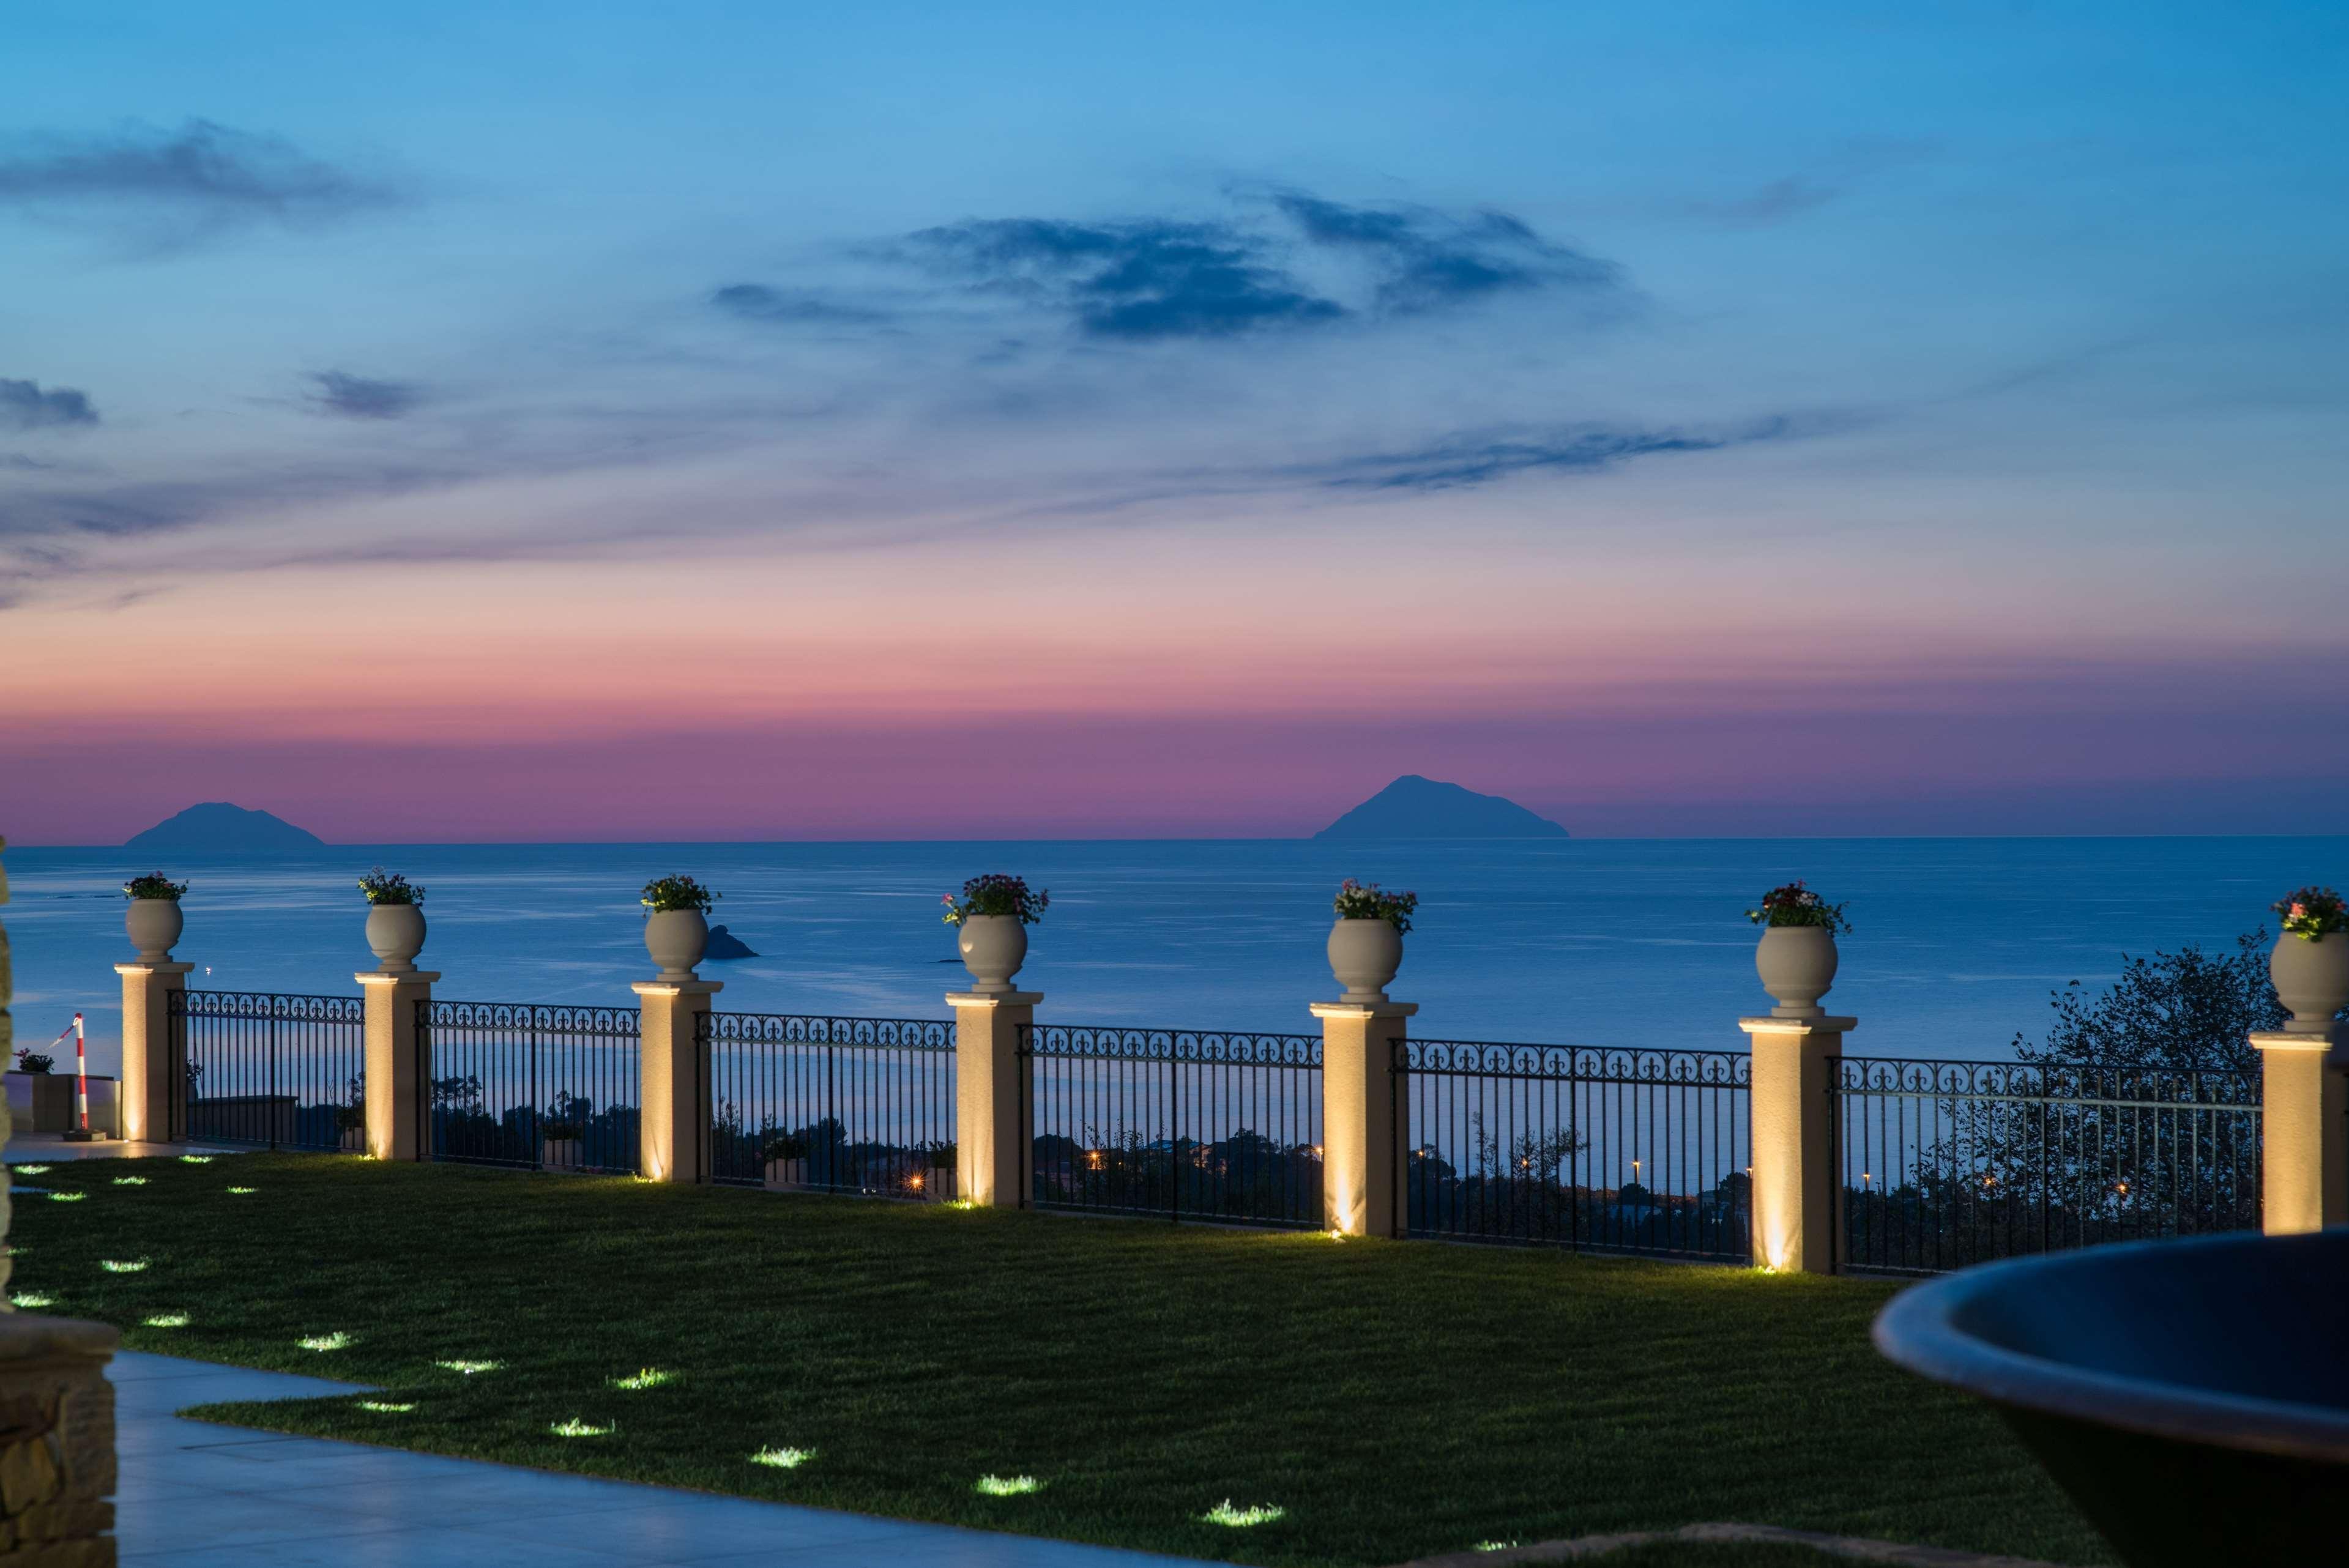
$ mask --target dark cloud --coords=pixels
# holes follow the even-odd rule
[[[304,153],[280,138],[247,132],[204,119],[191,119],[176,130],[135,126],[104,136],[19,138],[0,151],[0,203],[53,218],[124,229],[150,242],[174,242],[243,223],[270,222],[300,228],[399,201],[391,188]]]
[[[1464,221],[1422,208],[1357,208],[1297,191],[1274,194],[1272,203],[1316,245],[1350,251],[1369,260],[1380,273],[1377,302],[1386,313],[1409,314],[1467,303],[1498,293],[1560,288],[1606,292],[1621,286],[1620,272],[1615,265],[1545,241],[1523,220],[1491,211]]]
[[[712,294],[709,303],[718,309],[742,319],[786,325],[874,325],[890,319],[887,312],[874,308],[839,303],[805,291],[789,291],[747,283],[721,286]]]
[[[0,378],[0,428],[23,430],[58,427],[88,426],[100,422],[86,394],[72,388],[52,387],[45,390],[33,381]]]
[[[905,240],[906,253],[939,270],[961,275],[981,288],[1026,297],[1068,309],[1087,335],[1126,340],[1226,337],[1264,329],[1334,322],[1347,314],[1344,305],[1317,294],[1269,259],[1268,242],[1229,223],[1158,221],[1086,224],[1039,219],[977,220],[917,232]]]
[[[1643,456],[1709,452],[1732,447],[1826,432],[1830,428],[1847,428],[1849,420],[1795,419],[1779,416],[1733,429],[1706,432],[1626,429],[1593,425],[1575,425],[1532,432],[1466,433],[1406,450],[1360,454],[1327,462],[1281,469],[1282,474],[1337,490],[1428,491],[1471,487],[1523,473],[1543,470],[1595,470]]]
[[[311,402],[319,412],[344,418],[375,419],[395,419],[412,410],[421,399],[419,390],[409,384],[367,378],[338,371],[324,371],[309,377],[316,388]]]

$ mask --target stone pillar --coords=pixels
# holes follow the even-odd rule
[[[952,993],[945,997],[955,1012],[957,1051],[957,1162],[959,1196],[978,1207],[1027,1207],[1031,1188],[1033,1106],[1031,1062],[1019,1050],[1021,1031],[1032,1026],[1034,1008],[1043,998],[1041,992],[1008,991]]]
[[[57,1568],[110,1568],[117,1561],[111,1494],[116,1491],[115,1395],[104,1369],[119,1344],[119,1331],[105,1324],[13,1313],[0,1319],[0,1563]]]
[[[1751,1038],[1751,1120],[1753,1255],[1755,1265],[1775,1272],[1835,1272],[1841,1255],[1838,1174],[1834,1168],[1833,1119],[1837,1108],[1830,1094],[1829,1062],[1842,1055],[1844,1033],[1857,1026],[1857,1018],[1822,1015],[1813,1017],[1747,1016],[1738,1022]]]
[[[1343,1235],[1402,1236],[1407,1224],[1407,1202],[1402,1186],[1407,1164],[1408,1127],[1398,1099],[1397,1057],[1416,1003],[1334,1001],[1311,1004],[1310,1014],[1322,1021],[1324,1040],[1321,1075],[1324,1227]]]
[[[2349,1221],[2349,1031],[2336,1028],[2325,1032],[2285,1031],[2254,1033],[2248,1037],[2261,1054],[2262,1068],[2263,1231],[2270,1234],[2301,1233]]]
[[[5,925],[0,925],[0,1067],[13,1062],[13,1025],[9,1006],[13,995],[12,962]],[[13,1266],[9,1249],[0,1245],[0,1314],[14,1310],[9,1301],[8,1284]],[[11,1217],[10,1182],[0,1179],[0,1237],[5,1237]],[[4,1150],[13,1130],[5,1094],[0,1094],[0,1150]],[[0,905],[10,902],[5,865],[0,863]],[[0,855],[5,855],[5,838],[0,835]]]
[[[640,1175],[647,1181],[706,1184],[710,1176],[711,1092],[709,1042],[699,1026],[722,982],[697,980],[635,982],[630,988],[639,996],[641,1026]]]
[[[384,1161],[418,1161],[430,1158],[429,1115],[422,1103],[430,1071],[425,1033],[417,1026],[419,1004],[429,1004],[439,972],[410,969],[405,972],[366,971],[354,975],[364,996],[364,1075],[366,1145],[368,1156]]]
[[[122,981],[122,1135],[127,1141],[168,1141],[186,1132],[185,1026],[174,1027],[169,1012],[171,995],[186,990],[185,978],[194,966],[185,962],[137,960],[113,965]]]

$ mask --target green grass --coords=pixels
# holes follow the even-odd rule
[[[1266,1564],[1384,1564],[1495,1539],[1530,1542],[1711,1521],[1757,1522],[2086,1563],[2110,1561],[2088,1528],[1986,1410],[1889,1367],[1866,1336],[1889,1285],[1430,1243],[1376,1243],[315,1157],[257,1155],[185,1164],[102,1162],[54,1168],[38,1184],[87,1196],[71,1205],[19,1196],[14,1234],[28,1247],[11,1288],[52,1296],[50,1311],[114,1322],[133,1348],[377,1384],[370,1410],[357,1398],[209,1408],[218,1420],[760,1497]],[[1202,1518],[1222,1502],[1284,1511],[1273,1522],[1235,1529]],[[984,1495],[985,1476],[1037,1478],[1034,1492]],[[752,1460],[777,1449],[809,1450],[795,1465]],[[149,1260],[150,1267],[110,1274],[102,1259]],[[441,1362],[497,1362],[468,1376]]]

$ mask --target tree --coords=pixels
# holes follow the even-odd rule
[[[2251,1032],[2279,1028],[2286,1016],[2268,974],[2269,934],[2262,929],[2237,937],[2231,952],[2207,953],[2197,944],[2144,958],[2124,957],[2121,975],[2093,1000],[2076,979],[2050,996],[2057,1018],[2042,1042],[2028,1041],[2018,1032],[2013,1046],[2018,1060],[2034,1065],[2178,1070],[2253,1070],[2257,1054],[2247,1041]]]

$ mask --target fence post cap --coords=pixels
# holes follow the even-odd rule
[[[1415,1016],[1420,1007],[1419,1004],[1392,1002],[1380,1003],[1358,1003],[1340,1001],[1309,1003],[1309,1010],[1312,1016],[1324,1019],[1337,1018],[1349,1019],[1406,1018]]]
[[[638,995],[678,996],[704,996],[715,995],[723,988],[725,982],[702,980],[682,981],[654,981],[631,982],[630,990]]]
[[[1856,1016],[1826,1015],[1806,1018],[1790,1018],[1769,1015],[1741,1016],[1738,1021],[1739,1028],[1750,1035],[1764,1034],[1806,1036],[1816,1033],[1845,1033],[1856,1028],[1859,1023]]]
[[[378,970],[355,972],[354,978],[361,986],[410,984],[429,985],[441,979],[441,972],[417,970],[395,973]]]
[[[957,1007],[991,1008],[1000,1006],[1035,1006],[1044,999],[1043,993],[1014,990],[997,993],[984,992],[961,992],[946,994],[945,1000],[951,1006]]]
[[[113,965],[114,973],[124,975],[185,975],[193,971],[197,965],[191,962],[176,961],[129,961]]]
[[[2257,1049],[2263,1051],[2325,1051],[2349,1044],[2349,1027],[2336,1025],[2318,1032],[2289,1029],[2252,1032],[2248,1036],[2249,1043]]]

